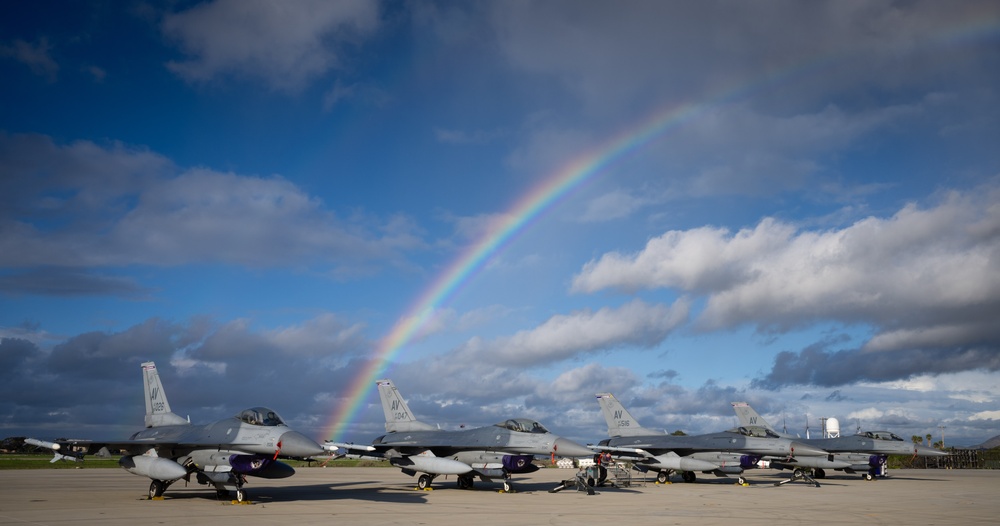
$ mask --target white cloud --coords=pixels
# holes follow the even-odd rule
[[[984,411],[974,414],[968,418],[971,420],[995,420],[1000,421],[1000,411]]]
[[[627,346],[652,347],[659,344],[668,334],[687,320],[689,306],[686,300],[680,299],[672,306],[648,304],[640,300],[634,300],[616,309],[605,307],[596,311],[584,310],[565,315],[557,315],[550,318],[536,328],[519,332],[511,336],[489,341],[475,339],[468,342],[459,350],[458,355],[464,361],[477,360],[506,365],[532,365],[563,360],[583,354]]]
[[[670,288],[708,295],[707,304],[698,322],[708,328],[734,327],[748,323],[764,327],[789,327],[824,320],[873,323],[888,329],[869,343],[871,350],[894,349],[904,345],[968,344],[985,340],[996,341],[995,314],[1000,305],[1000,225],[999,188],[987,187],[969,193],[949,192],[937,206],[923,209],[911,203],[889,218],[868,218],[840,230],[806,231],[773,219],[765,219],[756,226],[731,233],[727,229],[705,227],[684,231],[671,231],[649,241],[644,249],[634,254],[610,253],[587,263],[573,281],[574,291],[591,292],[609,288],[628,290]]]
[[[185,52],[193,57],[189,60],[168,62],[169,69],[190,82],[205,82],[223,74],[236,74],[260,79],[275,89],[294,92],[300,90],[307,82],[341,65],[338,46],[371,34],[378,26],[379,4],[373,1],[353,0],[330,2],[319,0],[302,0],[294,2],[271,2],[264,0],[216,0],[165,17],[162,26],[164,34],[178,41]]]

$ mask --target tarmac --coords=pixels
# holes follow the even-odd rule
[[[0,470],[0,525],[229,525],[319,524],[378,525],[491,525],[704,524],[751,525],[814,524],[901,524],[922,526],[948,524],[997,524],[1000,519],[1000,470],[892,470],[887,478],[865,481],[857,475],[835,474],[819,481],[821,488],[797,481],[777,487],[774,483],[788,478],[789,473],[769,470],[747,472],[748,486],[735,485],[735,479],[700,475],[697,483],[655,484],[652,476],[625,487],[599,487],[594,496],[571,488],[550,493],[562,480],[574,478],[575,470],[549,468],[512,479],[513,493],[499,493],[502,484],[477,481],[474,490],[458,490],[454,477],[437,477],[430,491],[416,489],[416,479],[391,468],[299,467],[295,476],[279,480],[251,479],[245,488],[250,502],[242,504],[218,500],[213,489],[181,481],[168,488],[162,499],[148,500],[149,480],[117,469],[27,470]]]

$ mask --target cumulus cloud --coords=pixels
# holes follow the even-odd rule
[[[640,300],[634,300],[616,309],[605,307],[596,311],[584,310],[565,315],[553,316],[534,329],[521,331],[511,336],[488,341],[477,339],[469,340],[458,353],[463,360],[480,360],[492,363],[508,365],[535,365],[559,361],[585,354],[629,346],[651,348],[663,341],[668,334],[687,320],[689,309],[688,301],[682,299],[669,306],[658,304],[648,304]]]
[[[36,135],[0,135],[0,168],[9,175],[0,182],[0,267],[50,267],[54,269],[142,264],[155,266],[210,262],[262,267],[284,264],[303,266],[318,265],[336,268],[377,257],[391,259],[396,251],[423,246],[415,225],[405,217],[341,219],[323,203],[280,175],[266,177],[219,172],[205,168],[181,169],[157,153],[116,143],[104,146],[86,140],[59,146],[48,137]],[[8,274],[1,279],[3,288],[14,291],[39,290],[39,272],[60,280],[48,280],[46,293],[60,293],[49,288],[63,282],[65,295],[104,289],[118,295],[142,292],[135,284],[70,270],[40,270]]]
[[[910,203],[889,218],[868,217],[845,228],[825,231],[804,230],[771,218],[734,233],[722,228],[705,227],[682,231],[670,231],[649,241],[643,250],[629,254],[614,252],[588,262],[573,279],[573,291],[592,292],[610,288],[626,291],[665,288],[706,296],[705,309],[697,316],[696,325],[711,330],[753,325],[763,331],[784,331],[827,321],[874,326],[876,334],[859,349],[835,349],[831,341],[799,353],[781,352],[761,385],[798,382],[832,386],[861,379],[891,380],[926,371],[956,371],[982,367],[993,371],[1000,367],[1000,331],[995,322],[1000,311],[1000,230],[1000,188],[991,185],[969,192],[947,192],[937,204],[926,208]]]
[[[315,0],[275,3],[262,0],[216,0],[165,16],[162,25],[163,34],[178,42],[191,59],[170,62],[166,66],[175,73],[190,82],[204,82],[229,73],[259,79],[275,89],[293,92],[300,90],[310,81],[342,65],[340,48],[367,36],[376,30],[379,24],[379,3],[353,0],[334,2]]]

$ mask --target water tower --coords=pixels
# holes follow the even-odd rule
[[[840,431],[839,420],[833,417],[829,417],[831,418],[826,419],[826,429],[825,438],[838,438],[841,436]]]

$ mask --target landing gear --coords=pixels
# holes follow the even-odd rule
[[[870,473],[864,473],[866,474],[862,475],[862,478],[867,481],[871,481],[874,480],[874,476]]]
[[[423,474],[418,478],[417,485],[418,489],[422,490],[426,490],[431,484],[433,477],[427,474]]]
[[[474,484],[474,478],[470,476],[464,475],[460,475],[457,480],[457,484],[460,489],[472,489]]]
[[[216,490],[217,494],[217,498],[220,500],[228,500],[230,497],[230,493],[228,490],[224,489],[218,489]]]
[[[686,471],[682,473],[682,480],[687,483],[694,483],[696,480],[696,475],[694,472],[690,471]]]
[[[247,495],[243,489],[243,485],[247,482],[244,474],[239,474],[236,478],[236,502],[242,503],[247,499]]]
[[[656,479],[657,483],[664,484],[668,482],[669,478],[669,472],[667,471],[658,471]]]
[[[510,482],[511,478],[511,474],[504,469],[503,488],[504,493],[508,493],[512,491],[512,488]]]
[[[747,484],[747,480],[743,476],[739,476],[738,479],[738,484],[741,485],[745,485]]]
[[[165,482],[158,480],[153,480],[150,485],[149,490],[149,498],[151,499],[158,498],[162,497],[167,485]]]
[[[816,479],[824,479],[825,477],[825,470],[823,469],[818,468],[814,470],[813,474]]]

